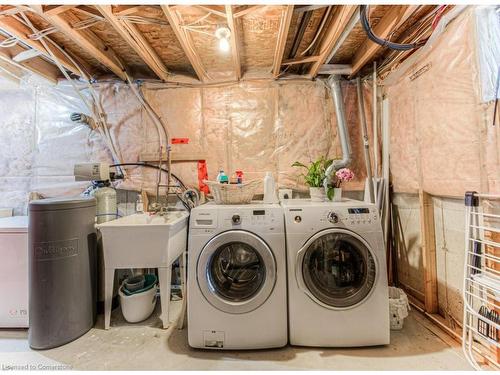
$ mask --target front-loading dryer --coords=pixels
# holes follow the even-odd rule
[[[379,214],[375,205],[359,201],[347,200],[340,202],[315,202],[295,199],[281,201],[284,209],[287,245],[289,320],[289,336],[291,345],[330,347],[351,347],[389,344],[390,339],[389,309],[385,251]]]
[[[191,211],[188,250],[188,342],[191,347],[213,349],[252,349],[281,347],[287,344],[286,254],[283,211],[279,204],[254,203],[246,205],[218,205],[209,203],[196,207]]]

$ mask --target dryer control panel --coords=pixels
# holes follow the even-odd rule
[[[306,230],[311,230],[318,226],[326,228],[335,226],[340,227],[358,228],[361,230],[370,230],[370,227],[380,226],[379,216],[375,207],[325,207],[317,207],[313,208],[309,207],[289,207],[285,208],[285,215],[287,224],[297,228],[302,227]]]

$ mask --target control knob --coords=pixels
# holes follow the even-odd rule
[[[236,214],[232,216],[232,223],[235,224],[241,224],[241,219],[240,215]]]
[[[331,211],[330,211],[327,216],[328,221],[333,224],[335,224],[339,222],[339,218],[337,214],[335,212]]]

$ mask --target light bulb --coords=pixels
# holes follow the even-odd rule
[[[229,42],[227,38],[221,38],[219,41],[219,49],[223,52],[228,52],[230,50],[230,46]]]

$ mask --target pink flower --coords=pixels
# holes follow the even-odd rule
[[[348,168],[341,168],[343,169],[339,169],[335,174],[339,182],[346,182],[351,181],[354,177],[354,173]]]

